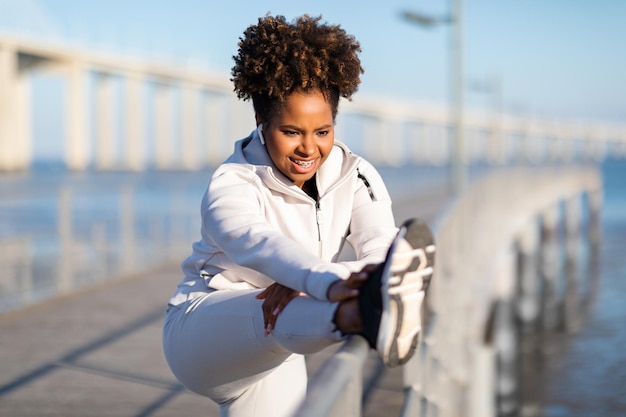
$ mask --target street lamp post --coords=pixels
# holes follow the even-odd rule
[[[403,18],[407,21],[422,27],[431,27],[441,24],[449,24],[450,28],[449,61],[449,81],[450,118],[452,142],[452,151],[450,159],[450,187],[453,193],[460,194],[466,186],[467,178],[466,153],[463,134],[464,134],[463,93],[464,88],[463,69],[462,0],[450,0],[450,11],[448,17],[434,17],[410,11],[406,11],[402,13]]]
[[[481,81],[470,82],[467,86],[469,91],[481,93],[486,93],[492,95],[491,109],[492,131],[488,143],[485,156],[485,161],[494,164],[502,164],[506,162],[506,156],[504,146],[504,141],[502,129],[503,109],[503,104],[502,89],[500,77],[494,76],[489,79]]]

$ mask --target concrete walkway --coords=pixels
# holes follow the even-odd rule
[[[106,283],[76,294],[55,299],[36,306],[0,316],[0,416],[11,417],[97,417],[120,416],[126,417],[219,416],[218,407],[209,400],[186,391],[169,372],[161,350],[161,327],[165,304],[180,278],[179,265],[172,265],[153,272]],[[374,387],[368,393],[364,410],[364,416],[393,416],[399,414],[402,398],[400,368],[384,369],[373,352],[365,367],[366,381],[374,381]],[[398,222],[414,215],[432,221],[448,199],[447,194],[422,192],[407,199],[396,199],[395,212]],[[311,356],[307,362],[311,373],[335,350],[330,349]]]

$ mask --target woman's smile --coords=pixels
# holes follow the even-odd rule
[[[290,160],[294,163],[295,167],[296,170],[300,170],[303,173],[309,172],[311,170],[315,170],[316,168],[318,159],[306,160],[298,159],[294,158],[290,158]]]

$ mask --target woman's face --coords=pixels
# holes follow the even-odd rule
[[[296,92],[291,94],[286,101],[281,111],[264,123],[262,128],[267,150],[274,165],[296,185],[301,188],[306,181],[312,178],[322,164],[327,158],[334,144],[334,126],[331,106],[326,100],[323,94],[319,92]]]

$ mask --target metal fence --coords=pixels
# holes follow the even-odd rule
[[[401,416],[474,417],[531,415],[538,410],[537,399],[524,370],[531,360],[520,347],[532,343],[537,331],[553,331],[560,326],[571,326],[577,319],[582,288],[590,288],[583,283],[590,278],[588,266],[593,265],[600,236],[599,215],[602,199],[602,181],[596,168],[510,169],[489,174],[456,199],[436,223],[437,257],[434,278],[425,310],[427,318],[419,352],[403,368],[404,401]],[[368,349],[362,338],[355,336],[313,376],[309,396],[294,416],[361,416],[362,369]],[[562,314],[556,314],[557,305],[561,307]]]
[[[46,175],[39,173],[23,184],[7,180],[0,203],[0,267],[3,272],[0,278],[0,313],[6,312],[105,282],[147,272],[169,263],[179,263],[189,253],[192,242],[198,239],[198,207],[208,174],[176,173],[158,175],[120,174],[113,178],[96,174],[85,176],[80,183],[70,174],[59,174],[58,178],[45,185],[37,184]]]

